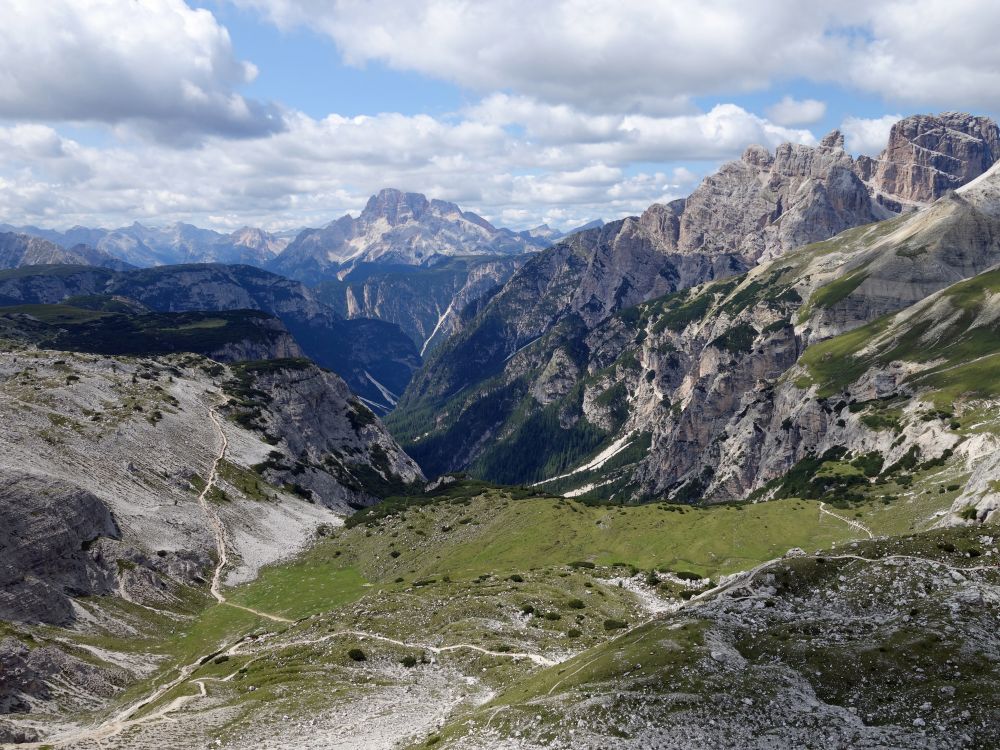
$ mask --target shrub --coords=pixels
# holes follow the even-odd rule
[[[967,520],[976,520],[978,515],[976,507],[971,505],[965,507],[961,510],[959,514],[962,519]]]
[[[606,619],[603,624],[605,630],[610,631],[614,630],[623,629],[627,627],[627,622],[619,620],[613,619]]]
[[[358,662],[362,662],[367,660],[365,653],[361,649],[353,648],[348,651],[348,657],[353,661]]]
[[[581,609],[585,608],[585,604],[582,600],[578,598],[574,598],[567,602],[567,606],[572,609]]]
[[[526,604],[521,607],[522,614],[527,615],[531,615],[535,613],[535,609],[531,604]]]
[[[576,638],[580,637],[583,633],[578,629],[572,628],[567,631],[567,637],[572,638]]]
[[[520,574],[514,574],[509,577],[510,582],[511,581],[517,583],[521,583],[525,580],[524,579]]]
[[[397,558],[401,555],[400,551],[396,550],[392,550],[389,555],[393,558]]]
[[[692,572],[691,571],[680,571],[676,571],[674,575],[682,580],[692,581],[696,581],[701,580],[702,576]]]
[[[543,618],[550,621],[556,621],[561,619],[561,614],[552,611],[544,613]]]
[[[592,562],[586,561],[577,561],[569,563],[569,567],[580,569],[593,569],[597,566]]]
[[[418,663],[416,657],[411,655],[407,655],[402,658],[400,662],[404,667],[409,668],[413,668]]]

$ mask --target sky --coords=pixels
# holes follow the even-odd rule
[[[752,144],[815,143],[834,127],[843,130],[850,153],[877,155],[893,122],[908,114],[957,110],[992,116],[1000,110],[1000,4],[989,0],[612,0],[39,0],[0,0],[0,223],[58,228],[184,221],[227,231],[247,224],[277,231],[324,224],[348,212],[357,213],[379,188],[393,187],[455,202],[501,225],[520,230],[544,223],[563,230],[596,218],[615,219],[690,193],[702,178]]]

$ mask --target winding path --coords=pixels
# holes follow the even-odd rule
[[[875,539],[874,535],[869,528],[860,522],[840,515],[825,508],[825,502],[820,502],[819,508],[820,514],[825,514],[835,518],[866,534],[871,539]]]
[[[212,595],[218,603],[246,611],[276,622],[291,624],[293,620],[229,602],[221,590],[221,579],[223,571],[229,562],[224,524],[212,508],[207,496],[218,479],[218,468],[228,448],[228,439],[214,408],[210,408],[208,414],[220,438],[221,446],[212,464],[205,486],[197,499],[211,526],[216,545],[218,562],[213,573],[210,589]]]
[[[101,747],[101,740],[115,736],[131,727],[156,721],[171,713],[192,700],[207,695],[203,681],[195,681],[199,688],[199,694],[180,696],[145,717],[133,718],[139,711],[155,702],[174,688],[188,681],[191,675],[211,657],[220,653],[235,653],[245,636],[234,642],[178,668],[177,676],[155,689],[144,697],[124,707],[97,726],[67,735],[54,737],[40,743],[22,744],[24,748],[63,747],[89,742]],[[221,577],[224,569],[229,562],[224,524],[208,502],[208,495],[218,478],[218,469],[228,447],[228,439],[214,408],[208,409],[208,414],[220,439],[220,447],[212,463],[205,485],[197,499],[203,510],[211,528],[216,545],[218,559],[211,581],[210,592],[219,604],[237,608],[275,622],[293,624],[293,620],[229,602],[221,590]]]

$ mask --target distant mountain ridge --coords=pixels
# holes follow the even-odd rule
[[[320,301],[306,285],[247,265],[189,264],[117,272],[88,266],[38,266],[0,272],[0,306],[13,306],[63,303],[78,297],[113,297],[121,304],[131,301],[153,312],[260,310],[272,314],[281,320],[302,350],[318,364],[339,374],[362,399],[382,414],[390,409],[421,362],[416,346],[393,323],[367,319],[345,320],[332,308]]]
[[[547,239],[496,227],[477,214],[463,210],[456,204],[386,187],[371,198],[357,219],[348,214],[318,229],[304,229],[268,267],[291,278],[333,277],[339,272],[362,263],[382,263],[424,265],[441,256],[511,255],[543,249],[551,243]]]
[[[37,265],[62,264],[86,265],[123,270],[130,265],[105,252],[83,244],[75,244],[68,249],[43,238],[22,233],[8,232],[0,232],[0,269]]]
[[[600,218],[565,232],[544,225],[528,230],[516,231],[495,226],[474,212],[463,210],[457,204],[387,187],[371,197],[357,219],[348,214],[319,228],[304,228],[293,237],[247,226],[227,234],[181,222],[154,228],[138,222],[114,229],[75,226],[65,231],[0,223],[0,231],[8,231],[46,240],[66,250],[83,245],[134,266],[145,267],[191,263],[218,263],[255,265],[306,282],[342,277],[359,265],[430,265],[448,257],[513,256],[540,250],[575,233],[604,224]],[[59,262],[92,263],[80,252]]]
[[[93,228],[78,226],[62,231],[26,226],[0,225],[0,230],[7,230],[44,239],[65,249],[85,245],[105,255],[122,260],[131,265],[143,267],[203,262],[234,263],[264,266],[287,246],[288,240],[258,228],[244,227],[228,234],[218,232],[179,222],[159,228],[145,226],[137,221],[128,226],[115,229]]]

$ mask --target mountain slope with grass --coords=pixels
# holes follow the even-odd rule
[[[94,616],[76,629],[11,624],[0,649],[0,659],[28,661],[41,681],[48,679],[33,651],[59,652],[106,677],[105,698],[84,708],[55,680],[48,695],[32,695],[26,686],[13,686],[14,696],[31,703],[10,731],[38,732],[40,742],[66,747],[91,737],[110,748],[145,746],[257,748],[264,747],[620,747],[739,743],[751,747],[808,742],[815,747],[876,747],[904,736],[912,747],[988,746],[994,739],[996,703],[988,686],[996,679],[990,625],[998,599],[992,526],[923,532],[908,504],[859,506],[860,519],[877,534],[900,534],[870,542],[856,541],[865,535],[808,499],[698,508],[664,504],[627,507],[591,504],[455,479],[425,494],[394,498],[349,517],[343,528],[327,529],[300,557],[263,568],[255,581],[224,587],[226,602],[208,604],[195,583],[152,611],[99,595],[78,602]],[[146,670],[116,683],[109,676],[117,662]]]

